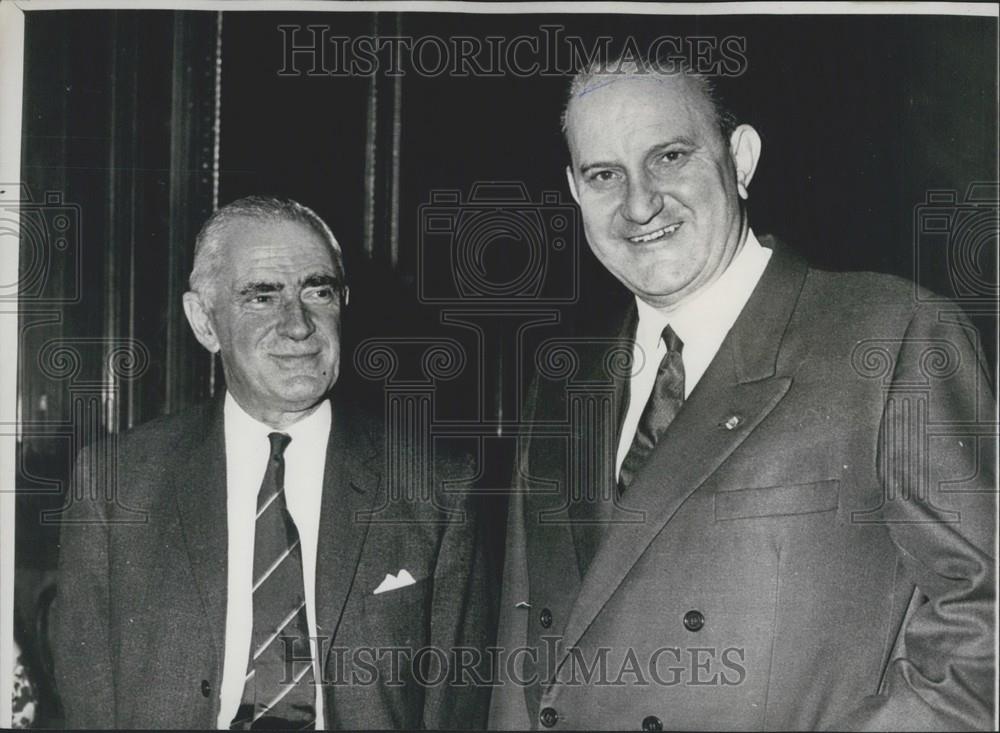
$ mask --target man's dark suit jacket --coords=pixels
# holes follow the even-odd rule
[[[491,709],[491,728],[696,730],[859,729],[903,730],[992,727],[995,584],[995,405],[976,345],[976,332],[956,307],[889,275],[819,272],[767,236],[761,242],[775,250],[766,270],[719,352],[621,500],[621,506],[596,541],[587,520],[599,515],[580,493],[613,487],[616,406],[581,403],[603,389],[621,403],[628,370],[607,376],[616,360],[592,338],[561,345],[578,351],[578,369],[540,354],[540,372],[524,412],[533,424],[520,448],[511,507],[498,646],[507,651],[528,648],[503,662]],[[635,328],[634,305],[617,332],[627,354]],[[589,428],[575,416],[598,415]]]
[[[92,499],[73,502],[61,535],[60,578],[53,622],[55,670],[68,728],[215,728],[225,645],[227,526],[223,401],[219,398],[187,413],[156,420],[82,453],[77,463],[76,486]],[[491,607],[469,494],[438,490],[438,500],[391,501],[385,478],[386,458],[381,427],[335,400],[325,471],[316,574],[317,629],[325,656],[325,712],[327,728],[476,728],[484,725],[489,689],[436,684],[437,672],[429,669],[414,682],[410,663],[395,663],[402,653],[379,651],[393,647],[415,651],[429,645],[446,652],[461,646],[480,648],[489,643]],[[387,574],[408,569],[416,584],[374,596],[373,592]],[[472,469],[463,460],[437,462],[435,480],[468,478]],[[397,465],[415,467],[411,446],[392,451]],[[146,513],[143,523],[135,523],[137,511]],[[436,651],[425,658],[441,661]]]

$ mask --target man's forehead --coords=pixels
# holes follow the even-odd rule
[[[645,75],[631,74],[594,76],[569,103],[567,114],[567,129],[571,140],[576,129],[628,122],[643,114],[654,120],[702,122],[711,126],[714,116],[712,106],[697,82],[683,75],[663,75],[650,73]]]
[[[230,282],[235,287],[244,287],[247,283],[262,282],[271,283],[279,287],[301,285],[320,282],[334,282],[337,278],[337,271],[329,260],[312,260],[299,262],[291,261],[266,259],[262,261],[243,261],[230,268]]]
[[[221,239],[221,255],[226,267],[235,274],[250,277],[256,272],[276,271],[291,276],[304,276],[315,271],[332,273],[336,268],[333,250],[320,234],[304,223],[296,221],[258,221],[245,219],[234,222],[226,230]]]
[[[220,238],[224,244],[234,245],[238,248],[242,244],[282,244],[286,243],[305,244],[315,242],[324,243],[319,234],[305,222],[289,219],[269,219],[241,216],[226,223]]]

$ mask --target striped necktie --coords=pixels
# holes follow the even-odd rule
[[[633,441],[620,469],[618,488],[619,496],[630,485],[652,451],[656,443],[665,432],[682,406],[684,395],[685,374],[682,357],[683,342],[668,324],[663,330],[662,337],[667,350],[659,366],[652,391],[640,417]]]
[[[315,691],[304,591],[300,537],[287,507],[284,489],[284,450],[292,439],[286,434],[274,432],[269,434],[270,452],[266,471],[258,494],[254,544],[253,590],[253,630],[247,676],[241,704],[232,724],[232,729],[311,728],[315,725]]]

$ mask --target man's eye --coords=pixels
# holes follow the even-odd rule
[[[671,150],[666,152],[661,155],[661,160],[667,162],[672,163],[677,161],[684,157],[686,151],[678,150]]]
[[[259,293],[252,296],[249,301],[251,304],[258,305],[267,305],[272,303],[276,300],[274,294],[263,293]]]
[[[606,184],[614,181],[618,178],[618,174],[614,171],[610,170],[599,170],[590,174],[589,179],[591,182],[599,184]]]
[[[304,299],[311,302],[330,302],[335,298],[336,292],[334,288],[330,286],[324,286],[307,290],[303,296]]]

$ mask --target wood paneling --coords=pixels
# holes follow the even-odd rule
[[[50,583],[57,556],[58,517],[69,498],[65,490],[75,452],[97,438],[174,411],[203,397],[209,390],[210,359],[188,332],[180,302],[190,268],[195,232],[212,210],[218,13],[66,11],[27,14],[21,200],[27,202],[22,213],[19,388],[20,428],[17,483],[16,592],[21,642],[29,656],[38,651],[32,637],[40,596]],[[40,724],[58,724],[57,709],[50,704],[42,707]]]

